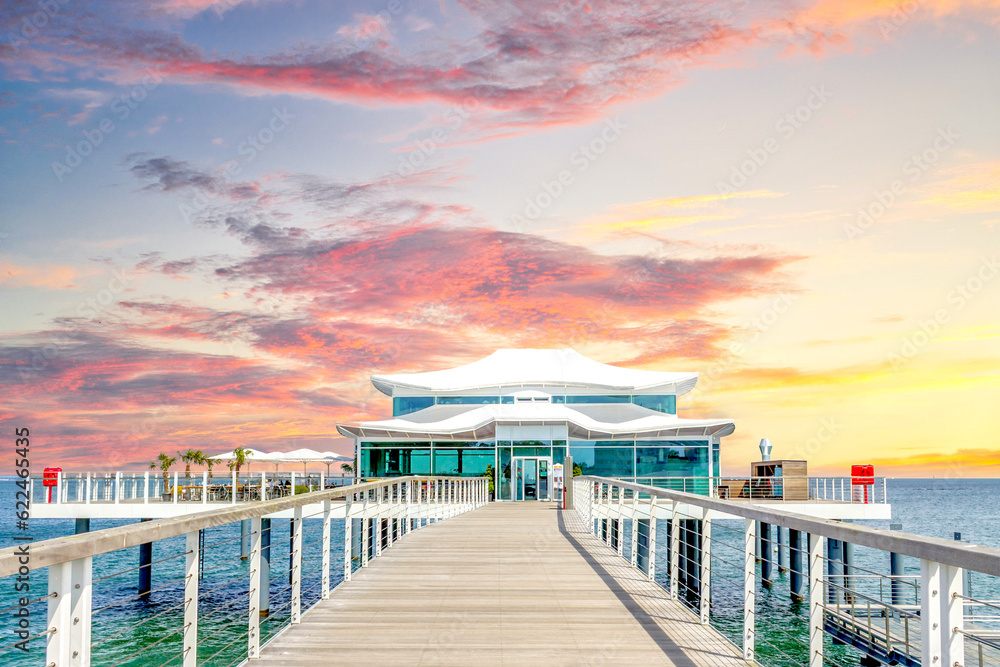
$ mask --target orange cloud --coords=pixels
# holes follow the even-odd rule
[[[754,190],[728,193],[672,197],[668,197],[614,206],[607,212],[586,220],[571,231],[600,236],[624,233],[646,233],[694,225],[699,223],[733,219],[741,216],[741,211],[725,206],[725,202],[736,200],[771,198],[784,196],[767,190]]]
[[[0,261],[0,284],[10,288],[34,287],[38,288],[58,290],[75,288],[74,280],[79,277],[77,270],[73,267],[69,266],[41,264],[27,265],[18,265],[8,262]]]

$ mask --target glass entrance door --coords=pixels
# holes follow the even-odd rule
[[[515,476],[512,480],[514,495],[514,500],[539,500],[546,501],[550,499],[550,487],[551,459],[547,457],[514,457],[513,466]]]

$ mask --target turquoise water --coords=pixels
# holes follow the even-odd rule
[[[182,536],[153,543],[153,591],[146,600],[138,600],[138,546],[95,557],[93,569],[94,583],[92,640],[94,664],[140,666],[180,664],[183,585],[185,540]],[[205,530],[204,568],[199,587],[199,664],[218,666],[238,664],[246,656],[249,573],[249,563],[239,559],[239,523]],[[271,554],[272,562],[270,614],[262,623],[261,634],[263,642],[288,624],[290,607],[289,565],[290,529],[288,520],[272,520]],[[303,519],[303,552],[302,609],[306,609],[320,599],[321,519]],[[26,534],[14,527],[13,514],[14,481],[0,479],[0,507],[10,507],[11,519],[0,519],[0,547],[13,546],[14,536]],[[45,638],[29,642],[29,651],[9,650],[0,653],[0,665],[15,667],[44,664]],[[74,534],[74,520],[32,519],[28,533],[37,540]],[[0,647],[17,642],[15,611],[0,612]],[[47,600],[30,605],[30,633],[35,634],[45,630]],[[12,577],[0,580],[0,610],[18,604]],[[31,600],[47,594],[47,569],[31,572]],[[91,530],[122,526],[133,521],[92,519]],[[343,520],[332,522],[331,544],[343,545]],[[336,560],[331,575],[331,587],[342,580],[340,562]]]
[[[137,571],[101,579],[137,566],[138,547],[95,558],[94,616],[93,635],[95,664],[149,665],[180,664],[182,610],[176,606],[181,598],[184,540],[180,537],[154,543],[154,565],[153,591],[148,600],[137,600]],[[1000,548],[1000,506],[989,500],[1000,495],[1000,480],[949,480],[890,480],[888,486],[895,522],[901,522],[905,531],[949,539],[959,530],[966,541]],[[245,655],[249,563],[239,560],[239,523],[206,530],[205,570],[200,585],[199,655],[212,666],[239,664]],[[789,667],[805,664],[806,605],[789,601],[787,573],[778,575],[771,589],[758,588],[758,653],[762,664]],[[715,522],[712,539],[739,547],[739,559],[722,548],[714,548],[712,620],[737,643],[742,629],[742,522]],[[288,623],[290,591],[288,583],[289,526],[286,520],[272,521],[271,616],[261,625],[265,641]],[[304,519],[303,609],[318,599],[321,520]],[[0,479],[0,506],[9,508],[7,517],[0,518],[0,548],[15,545],[14,506],[14,481]],[[30,652],[6,651],[0,653],[0,665],[15,667],[44,664],[44,638],[30,642]],[[32,520],[29,533],[37,540],[73,534],[73,520]],[[857,566],[888,573],[888,555],[858,548],[855,555]],[[973,581],[973,592],[976,598],[1000,599],[996,578],[977,576]],[[0,647],[14,643],[17,620],[12,611],[0,612]],[[857,665],[858,654],[848,647],[828,645],[830,664]],[[45,629],[46,601],[33,604],[30,628],[33,635]],[[0,580],[0,609],[17,604],[13,579]],[[47,573],[44,569],[31,573],[32,599],[46,594]],[[131,523],[118,520],[92,520],[92,531]],[[343,544],[343,521],[334,521],[332,537],[335,547]],[[919,575],[919,563],[908,558],[905,574]],[[659,522],[658,546],[666,548],[665,522]],[[334,564],[330,585],[340,583],[340,567]],[[876,527],[888,528],[890,522],[865,522]],[[658,549],[658,564],[665,563],[666,554]]]

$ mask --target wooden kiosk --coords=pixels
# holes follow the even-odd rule
[[[808,483],[807,462],[803,460],[772,460],[751,463],[751,489],[753,498],[791,500],[796,501],[809,499]]]

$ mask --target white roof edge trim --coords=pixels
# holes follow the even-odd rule
[[[697,372],[667,372],[624,368],[594,361],[568,348],[563,350],[540,349],[501,349],[480,360],[455,368],[418,373],[371,376],[371,382],[382,393],[392,397],[398,389],[434,394],[440,392],[455,392],[510,387],[567,387],[628,392],[649,392],[659,388],[670,393],[683,394],[694,388],[698,378]]]

